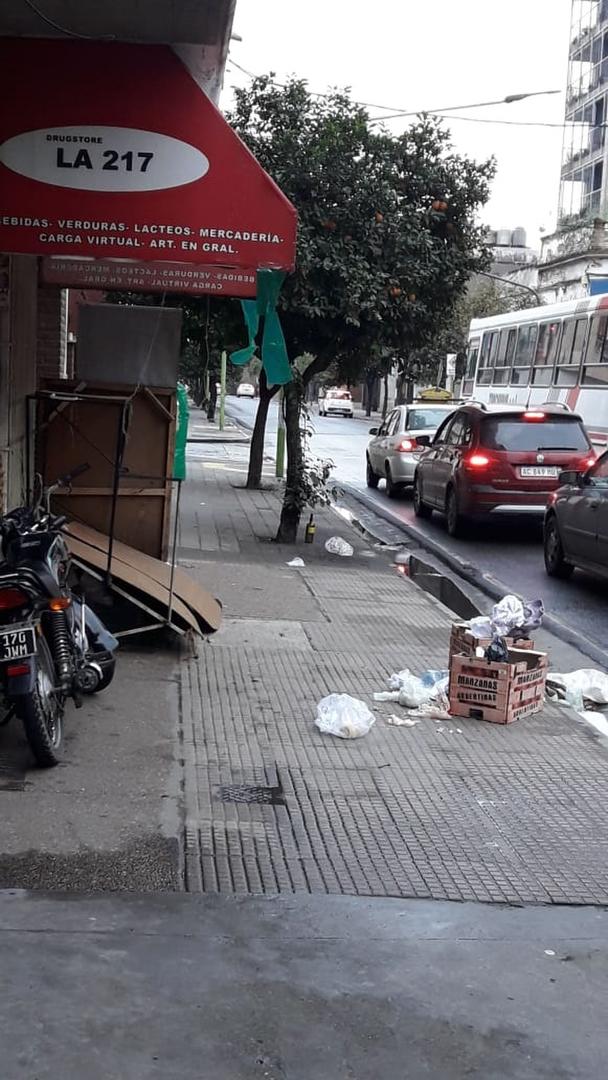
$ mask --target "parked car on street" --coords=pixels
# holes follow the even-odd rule
[[[576,567],[608,579],[608,450],[587,471],[570,470],[562,472],[559,477],[560,487],[550,495],[544,522],[544,555],[546,571],[552,577],[569,578]]]
[[[240,383],[237,388],[236,395],[238,397],[242,397],[255,398],[256,393],[255,388],[252,384],[246,383]]]
[[[318,400],[319,414],[321,416],[340,415],[353,418],[354,412],[351,392],[344,389],[332,388],[324,392],[320,392]]]
[[[368,487],[376,488],[381,478],[385,478],[387,495],[392,499],[402,488],[413,484],[416,467],[422,451],[427,448],[438,427],[454,410],[454,404],[428,404],[414,403],[395,408],[379,428],[371,428],[370,433],[373,437],[368,445],[366,453],[366,474]]]
[[[563,405],[548,404],[530,409],[469,403],[460,407],[439,427],[431,447],[418,461],[414,484],[414,509],[418,517],[429,518],[434,510],[444,512],[449,535],[458,535],[466,519],[498,512],[544,511],[549,497],[559,485],[559,475],[565,468],[585,472],[597,457],[580,417]]]

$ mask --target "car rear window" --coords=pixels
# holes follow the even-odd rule
[[[408,410],[407,423],[407,429],[413,431],[430,428],[431,429],[438,428],[448,414],[445,410],[429,408],[416,408]]]
[[[520,452],[546,450],[563,450],[584,451],[591,445],[579,420],[568,417],[553,417],[540,421],[533,421],[520,417],[488,417],[482,421],[480,436],[480,444],[489,449]]]
[[[351,393],[348,391],[330,391],[327,395],[328,398],[344,400],[351,400]]]

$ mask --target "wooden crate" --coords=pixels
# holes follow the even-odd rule
[[[546,654],[531,650],[509,649],[509,662],[493,663],[473,656],[453,655],[450,660],[450,676],[449,689],[450,711],[452,715],[474,718],[500,724],[507,724],[539,711],[543,705],[548,662]]]
[[[491,643],[492,638],[476,638],[469,629],[466,623],[453,623],[451,631],[449,653],[450,658],[456,654],[467,656],[474,656],[477,647],[481,647],[485,650]],[[517,640],[507,637],[504,639],[508,649],[534,650],[534,643],[531,639]]]

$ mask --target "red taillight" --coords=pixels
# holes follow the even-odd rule
[[[546,418],[546,414],[541,411],[528,411],[523,414],[524,419],[528,421],[535,422],[543,422]]]
[[[464,459],[465,466],[472,469],[485,469],[491,464],[492,460],[488,455],[477,452],[471,454]]]
[[[29,663],[24,663],[20,664],[7,665],[6,672],[9,677],[17,677],[29,674],[30,672],[30,667]]]
[[[596,451],[592,449],[591,453],[584,458],[581,463],[582,469],[587,469],[594,465],[596,461],[598,456]]]
[[[408,438],[402,438],[396,448],[397,452],[408,452],[418,448],[418,445],[416,439]]]
[[[28,596],[19,587],[6,587],[0,589],[0,610],[8,610],[21,607],[28,602]]]

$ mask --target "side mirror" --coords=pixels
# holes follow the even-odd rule
[[[432,441],[431,436],[427,435],[416,436],[416,441],[418,445],[426,447],[430,446]]]
[[[583,474],[575,470],[567,470],[559,473],[559,486],[581,486],[582,482]]]
[[[374,436],[378,434],[378,430],[380,430],[376,427],[373,427],[369,429],[369,434]]]

